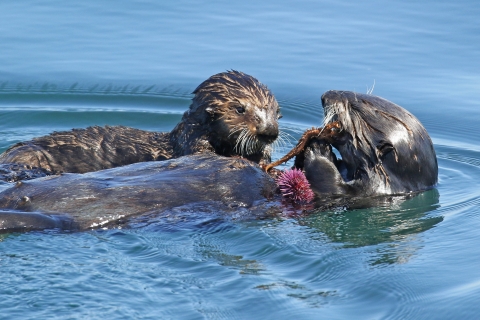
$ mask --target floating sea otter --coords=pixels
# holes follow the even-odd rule
[[[163,161],[142,162],[110,169],[82,174],[66,174],[49,176],[27,181],[20,181],[0,194],[0,231],[12,231],[33,230],[57,228],[71,230],[81,230],[113,226],[131,221],[134,218],[147,215],[152,218],[167,216],[175,220],[176,215],[194,215],[200,212],[208,212],[213,216],[219,214],[237,218],[267,215],[270,204],[266,198],[272,198],[276,187],[275,183],[257,164],[244,159],[220,156],[207,152]]]
[[[151,214],[158,216],[167,216],[207,211],[232,217],[253,217],[274,215],[282,211],[278,195],[274,193],[274,180],[257,164],[250,161],[206,153],[160,162],[138,163],[123,167],[80,175],[68,174],[19,183],[0,194],[0,208],[5,209],[0,214],[0,228],[7,230],[61,227],[81,230],[123,222],[140,215]],[[321,96],[325,114],[325,128],[308,130],[290,155],[298,154],[294,164],[305,172],[318,199],[324,200],[325,208],[339,204],[350,203],[351,199],[366,199],[378,195],[403,194],[425,190],[434,186],[437,182],[438,168],[435,152],[429,136],[418,120],[404,109],[390,102],[378,97],[341,91],[330,91]],[[332,151],[332,146],[339,150],[343,160],[338,159]],[[277,163],[262,167],[268,170]]]
[[[320,196],[333,195],[364,197],[374,195],[401,194],[429,189],[437,183],[438,171],[437,159],[433,145],[428,133],[416,117],[398,105],[376,96],[345,91],[329,91],[322,95],[322,103],[324,110],[324,128],[308,130],[300,140],[299,144],[285,157],[267,166],[267,170],[297,154],[294,166],[303,169],[315,193]],[[343,159],[338,159],[332,151],[332,146],[338,150]]]
[[[209,151],[223,156],[240,156],[258,163],[270,163],[271,143],[278,138],[278,119],[280,115],[279,105],[270,90],[253,77],[237,71],[230,71],[214,75],[202,83],[195,89],[192,103],[188,111],[184,114],[180,123],[169,133],[158,133],[120,126],[94,127],[54,133],[50,135],[15,144],[0,156],[0,178],[3,172],[4,180],[19,180],[27,178],[67,172],[74,173],[83,173],[116,167],[138,162],[169,159],[191,154],[201,153]]]

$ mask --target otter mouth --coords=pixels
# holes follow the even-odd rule
[[[366,166],[374,162],[368,160],[377,156],[365,154],[354,146],[352,137],[355,133],[350,130],[351,128],[345,126],[341,119],[343,115],[331,112],[328,105],[324,106],[325,113],[329,116],[328,122],[324,122],[324,126],[328,131],[324,139],[312,139],[308,146],[311,151],[311,155],[314,157],[320,156],[329,159],[335,166],[345,182],[357,179],[367,171]],[[328,129],[332,127],[333,125],[334,129]]]
[[[362,162],[358,163],[358,158],[353,153],[345,152],[345,148],[342,148],[343,154],[339,149],[349,143],[349,138],[350,134],[343,127],[341,123],[337,121],[326,123],[319,134],[307,132],[306,140],[308,141],[303,149],[299,151],[295,158],[294,167],[300,169],[306,173],[306,167],[311,166],[315,160],[321,158],[325,161],[331,163],[345,183],[357,178],[357,176],[365,171],[362,167]]]
[[[259,142],[264,144],[265,146],[273,143],[278,137],[278,133],[274,135],[261,134],[257,134],[257,137]]]

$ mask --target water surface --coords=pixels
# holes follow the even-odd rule
[[[274,92],[282,108],[281,129],[296,138],[306,129],[322,123],[320,95],[331,88],[375,93],[408,109],[420,119],[432,137],[439,161],[439,186],[407,201],[396,201],[371,209],[322,212],[304,218],[233,223],[215,220],[199,213],[183,223],[169,224],[157,222],[131,229],[96,230],[78,233],[36,232],[0,236],[0,270],[4,278],[0,286],[0,318],[188,319],[282,318],[321,319],[475,319],[480,312],[480,247],[477,234],[480,227],[480,140],[478,94],[480,90],[480,5],[474,1],[362,1],[330,1],[266,2],[180,1],[170,4],[147,0],[110,3],[88,0],[72,4],[54,0],[41,2],[31,1],[0,3],[0,152],[14,143],[51,132],[92,125],[126,125],[148,130],[169,131],[179,121],[196,86],[211,75],[232,68],[255,76]],[[279,148],[274,157],[286,151]]]

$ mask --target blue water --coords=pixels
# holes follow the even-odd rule
[[[90,125],[119,124],[160,131],[170,131],[188,107],[193,89],[210,75],[233,68],[255,76],[274,92],[282,108],[281,129],[298,139],[300,131],[321,124],[320,94],[332,88],[365,92],[373,87],[373,92],[406,108],[419,118],[432,136],[439,162],[439,183],[437,188],[407,201],[369,209],[317,213],[306,218],[247,222],[193,221],[171,225],[154,224],[132,229],[99,230],[77,233],[35,232],[0,236],[0,319],[100,319],[252,319],[476,319],[480,313],[480,207],[480,140],[478,95],[480,91],[480,4],[476,1],[300,1],[289,3],[282,1],[177,1],[166,4],[151,0],[106,2],[88,0],[74,3],[54,0],[5,2],[0,3],[0,152],[14,143],[51,132]],[[277,149],[275,158],[286,150]]]

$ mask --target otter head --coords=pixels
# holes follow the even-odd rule
[[[342,158],[342,161],[332,160],[349,189],[354,188],[357,194],[369,195],[376,194],[392,194],[423,190],[433,186],[437,182],[438,170],[437,160],[431,139],[419,120],[406,110],[395,104],[379,97],[370,95],[344,91],[329,91],[322,95],[322,103],[325,115],[325,125],[336,121],[340,124],[340,128],[329,143],[338,150]],[[328,156],[328,152],[306,153],[305,156],[312,155]],[[317,170],[319,175],[321,170]]]
[[[182,155],[200,152],[206,149],[225,156],[241,156],[256,162],[270,162],[270,145],[279,135],[278,122],[280,115],[279,106],[275,98],[268,88],[253,77],[237,71],[229,71],[214,75],[199,85],[192,94],[195,94],[189,110],[185,113],[180,124],[174,130]]]

